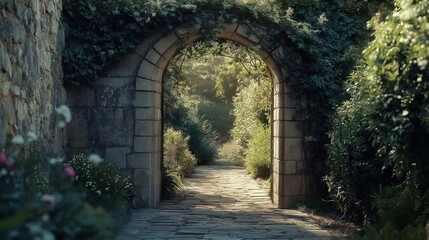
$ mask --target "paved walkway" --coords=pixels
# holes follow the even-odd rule
[[[162,202],[158,209],[145,209],[134,211],[131,220],[120,233],[116,240],[163,239],[254,239],[321,240],[331,239],[331,235],[327,231],[323,230],[305,214],[295,210],[276,209],[267,195],[266,191],[261,189],[258,185],[247,173],[245,169],[227,164],[226,161],[218,160],[215,165],[197,167],[192,177],[186,179],[184,191],[179,196],[172,200]]]

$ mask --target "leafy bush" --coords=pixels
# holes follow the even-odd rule
[[[100,207],[88,203],[84,192],[76,186],[74,179],[76,173],[70,165],[61,164],[61,158],[54,159],[45,149],[34,144],[28,154],[24,152],[17,155],[19,147],[9,144],[0,153],[0,235],[5,239],[113,239],[114,233],[120,225],[111,218],[109,214]],[[34,171],[40,171],[40,174],[34,174]]]
[[[247,148],[247,145],[252,137],[255,129],[257,129],[261,123],[268,125],[268,113],[270,110],[271,97],[271,92],[265,92],[264,89],[270,89],[270,81],[267,80],[262,83],[252,83],[240,91],[234,99],[233,107],[234,105],[233,114],[235,119],[234,122],[234,126],[231,132],[234,140],[238,142],[243,148]],[[259,85],[261,84],[265,87]]]
[[[266,128],[261,125],[256,129],[254,129],[254,134],[249,143],[249,147],[246,152],[245,165],[252,177],[256,178],[260,178],[267,179],[270,177],[271,155],[271,132],[270,128]]]
[[[216,137],[212,131],[209,123],[199,115],[197,109],[192,108],[188,110],[187,118],[184,120],[182,128],[183,132],[189,136],[189,147],[190,151],[194,154],[198,161],[198,164],[209,164],[213,162],[217,154],[217,149],[215,145],[215,141]]]
[[[135,195],[133,182],[131,177],[124,174],[115,166],[111,162],[103,161],[97,164],[91,163],[86,155],[81,154],[73,157],[71,160],[67,162],[76,172],[75,182],[87,192],[89,201],[93,204],[101,204],[106,209],[122,212],[126,212],[130,209],[132,200]]]
[[[340,210],[357,221],[361,221],[369,214],[371,207],[372,196],[378,189],[378,185],[382,180],[382,169],[383,161],[375,156],[376,149],[371,144],[369,140],[371,136],[367,129],[367,125],[368,115],[371,114],[374,102],[369,96],[377,95],[377,89],[367,83],[365,66],[361,65],[352,74],[346,86],[352,98],[344,103],[337,109],[337,113],[332,117],[331,143],[328,147],[328,151],[329,157],[327,174],[325,178],[330,196],[336,201]]]
[[[226,140],[224,139],[229,139],[230,135],[230,131],[233,127],[234,117],[231,115],[232,107],[230,104],[216,102],[210,101],[201,101],[198,105],[198,112],[200,116],[207,120],[210,125],[212,130],[218,134],[220,142]]]
[[[220,157],[226,159],[231,160],[236,164],[240,166],[244,166],[245,165],[244,156],[244,150],[238,143],[233,140],[229,140],[231,141],[225,143],[220,147],[219,152]]]
[[[195,156],[189,151],[189,144],[188,146],[189,137],[183,137],[181,132],[168,127],[164,132],[164,151],[163,156],[164,164],[167,169],[175,171],[179,173],[181,177],[186,177],[191,175],[197,163]]]
[[[338,172],[341,167],[345,167],[348,173],[341,176],[337,174],[328,175],[327,180],[332,185],[331,194],[344,197],[339,202],[351,203],[359,201],[368,206],[368,197],[360,193],[365,186],[374,199],[371,206],[375,214],[370,219],[363,239],[423,239],[424,225],[427,221],[429,208],[428,203],[429,184],[427,180],[429,173],[429,165],[427,159],[429,152],[427,145],[429,141],[429,80],[429,54],[427,50],[429,25],[427,19],[427,9],[429,9],[429,1],[396,0],[396,10],[381,23],[376,18],[369,23],[375,28],[375,38],[364,52],[367,67],[352,92],[352,98],[341,106],[338,112],[339,119],[334,120],[333,143],[330,148],[332,170]],[[344,187],[348,194],[336,193],[345,189],[340,187]],[[352,184],[348,183],[347,177],[352,177]],[[343,129],[337,127],[345,121]],[[361,174],[357,178],[348,174]],[[360,178],[364,185],[356,184]],[[376,188],[380,189],[378,193],[373,192]],[[364,142],[371,140],[371,144]]]
[[[164,163],[161,174],[162,174],[162,198],[164,199],[169,198],[176,195],[182,189],[183,185],[183,181],[181,176],[179,172],[169,168],[169,166],[168,166]]]

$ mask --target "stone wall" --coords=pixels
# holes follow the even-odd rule
[[[65,102],[65,92],[62,86],[62,78],[61,55],[64,44],[64,35],[61,23],[62,0],[0,0],[0,144],[4,142],[6,133],[19,134],[24,134],[28,131],[33,131],[44,139],[57,152],[62,152],[62,132],[55,128],[56,124],[55,107]]]

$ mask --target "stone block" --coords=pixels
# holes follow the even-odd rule
[[[296,207],[296,203],[297,203],[303,200],[304,198],[304,196],[282,196],[282,207],[280,208],[287,209],[291,209]]]
[[[280,178],[282,178],[284,182],[283,188],[285,197],[286,196],[297,196],[301,195],[302,181],[302,176],[300,175],[281,175]]]
[[[95,121],[91,122],[91,129],[98,129],[98,134],[100,141],[100,143],[106,146],[131,146],[133,141],[134,125],[134,113],[133,109],[127,108],[98,108],[100,109],[95,109],[94,114]]]
[[[221,27],[224,29],[220,31],[222,32],[235,32],[238,26],[238,24],[234,23],[230,23],[232,24],[225,24]]]
[[[156,138],[154,137],[134,137],[134,152],[139,153],[149,153],[154,152],[157,150],[155,149],[156,143],[155,145]]]
[[[283,47],[281,46],[277,47],[271,54],[272,55],[274,59],[276,59],[277,62],[281,62],[285,60],[283,59],[286,59],[286,53]]]
[[[130,153],[130,148],[128,147],[113,147],[109,148],[106,148],[105,150],[104,159],[112,163],[119,168],[122,169],[126,168],[126,166],[127,154]]]
[[[139,91],[155,91],[156,87],[155,86],[156,81],[153,81],[151,80],[138,77],[136,79],[136,90]]]
[[[133,200],[133,204],[134,208],[145,208],[150,207],[150,196],[151,198],[150,192],[150,188],[148,187],[144,187],[142,188],[137,188],[136,191],[136,195],[134,199]]]
[[[146,60],[143,60],[143,61],[139,68],[137,76],[139,76],[139,77],[151,80],[157,80],[157,78],[156,78],[159,74],[160,69],[158,68],[153,64]]]
[[[159,60],[161,56],[161,55],[152,48],[152,50],[151,48],[147,54],[146,53],[145,59],[152,63],[152,64],[156,65]]]
[[[152,92],[136,92],[135,95],[134,105],[135,107],[148,108],[156,108],[160,109],[161,107],[161,95],[160,93]]]
[[[136,108],[136,120],[152,120],[156,121],[156,120],[160,121],[161,119],[161,111],[159,108],[155,108],[151,107],[152,108]]]
[[[245,46],[250,47],[251,47],[251,48],[255,46],[255,43],[254,43],[245,37],[239,34],[235,33],[233,33],[229,39],[233,41],[237,42]]]
[[[67,143],[68,147],[75,148],[86,148],[90,147],[91,143],[90,136],[91,132],[89,128],[92,118],[89,109],[72,109],[72,121],[68,124],[67,129]],[[78,131],[75,129],[79,129]]]
[[[161,131],[161,126],[160,128],[161,123],[156,121],[136,121],[135,131],[135,135],[138,136],[156,136],[160,135]]]
[[[297,96],[290,94],[284,94],[284,107],[289,108],[295,108],[300,107],[300,101],[299,96]]]
[[[281,145],[282,141],[282,138],[278,137],[273,137],[273,152],[274,158],[276,158],[280,159],[282,157],[283,149],[282,147],[281,149],[282,143]]]
[[[280,125],[282,122],[275,119],[274,118],[273,127],[273,132],[272,130],[273,137],[280,137],[282,136],[281,127]]]
[[[134,169],[134,178],[135,186],[138,187],[151,187],[151,171],[148,169]]]
[[[287,160],[292,160],[301,161],[303,158],[303,139],[301,138],[285,138],[284,141],[284,159]]]
[[[142,43],[137,46],[135,52],[139,55],[143,57],[145,56],[152,47],[162,36],[163,32],[161,31],[157,31],[149,37],[145,39]]]
[[[296,172],[296,163],[298,162],[294,161],[284,161],[283,164],[284,162],[284,167],[282,173],[283,174],[296,174],[297,170]]]
[[[250,34],[250,36],[248,38],[249,40],[255,43],[259,43],[260,41],[259,37],[254,34]]]
[[[243,26],[244,25],[239,25],[236,30],[235,32],[246,38],[248,38],[250,35],[249,29],[248,28]]]
[[[297,108],[284,108],[283,110],[284,120],[289,121],[298,121],[302,119],[299,115],[299,114],[296,109]]]
[[[95,85],[98,86],[102,86],[114,88],[127,88],[128,86],[130,87],[133,85],[135,77],[105,77],[97,80],[96,79]],[[79,90],[81,88],[80,86]]]
[[[159,53],[163,54],[167,49],[173,45],[178,44],[179,39],[178,38],[175,33],[170,33],[170,34],[160,39],[154,46],[154,47]]]
[[[95,106],[95,93],[93,89],[85,87],[73,88],[75,87],[69,87],[67,90],[67,103],[70,108],[73,108],[78,107],[80,108],[85,107],[91,107]]]
[[[130,54],[121,58],[115,63],[111,65],[107,68],[107,76],[112,77],[128,77],[135,76],[138,68],[142,60],[142,57],[137,54],[133,53],[135,54]]]
[[[129,154],[127,157],[127,167],[130,168],[137,169],[135,168],[144,169],[150,169],[151,167],[151,161],[153,154],[151,153],[142,153],[140,154]]]
[[[285,121],[283,122],[284,126],[284,137],[298,138],[303,137],[303,135],[302,122],[292,121]]]

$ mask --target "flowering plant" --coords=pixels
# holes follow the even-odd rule
[[[55,156],[43,146],[35,132],[28,132],[25,137],[19,135],[13,136],[9,135],[4,147],[0,149],[0,235],[2,240],[19,239],[113,239],[114,233],[121,226],[95,201],[89,202],[87,194],[82,189],[76,180],[77,176],[77,171],[70,163],[64,162],[63,158]],[[69,109],[64,105],[57,109],[57,113],[62,115],[57,126],[61,128],[72,119]]]
[[[89,196],[90,201],[99,203],[107,209],[119,210],[120,211],[128,210],[131,205],[131,202],[134,196],[134,185],[131,177],[120,172],[120,170],[110,162],[104,161],[97,155],[93,154],[88,157],[82,153],[73,157],[67,164],[69,164],[76,170],[76,183],[83,187],[85,189]]]

